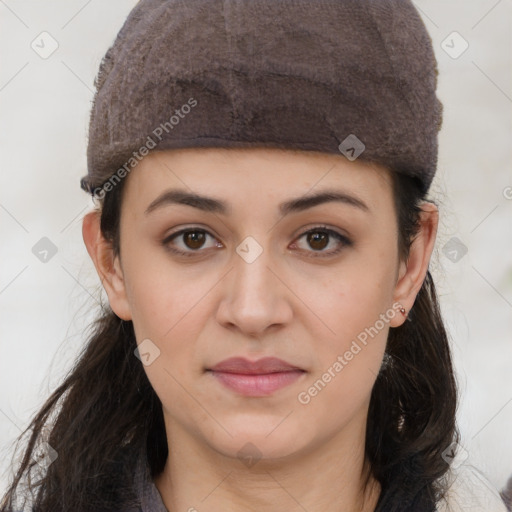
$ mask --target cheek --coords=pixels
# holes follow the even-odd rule
[[[132,309],[133,326],[138,343],[144,343],[147,338],[156,346],[157,357],[149,364],[144,366],[147,377],[166,410],[181,411],[194,410],[198,416],[202,414],[188,392],[190,382],[201,375],[202,369],[201,355],[196,341],[200,339],[208,306],[207,290],[213,285],[204,279],[190,287],[184,274],[152,266],[151,270],[130,281],[130,302]]]
[[[143,250],[135,243],[127,244],[127,256],[123,266],[125,269],[127,298],[131,309],[135,331],[139,334],[138,339],[147,337],[162,340],[180,328],[182,323],[188,320],[187,316],[201,297],[202,281],[194,281],[194,286],[190,285],[190,276],[184,271],[175,266],[170,265],[165,253],[161,249],[150,247]]]
[[[373,384],[381,366],[390,326],[390,321],[398,312],[392,307],[393,285],[393,262],[389,255],[381,255],[373,260],[371,266],[368,261],[355,263],[350,267],[343,268],[343,274],[331,275],[329,280],[326,279],[320,289],[308,295],[315,309],[315,314],[322,322],[316,322],[315,348],[316,362],[312,377],[308,384],[315,386],[308,395],[313,396],[321,395],[325,398],[317,400],[317,407],[327,408],[333,400],[355,408],[369,398]]]
[[[325,336],[315,345],[316,363],[310,377],[301,389],[297,401],[304,406],[311,417],[322,418],[329,426],[328,430],[334,432],[346,425],[355,417],[366,414],[372,390],[382,362],[389,330],[389,321],[386,315],[386,309],[381,307],[383,302],[366,296],[366,301],[361,303],[340,301],[338,310],[331,315],[331,326],[336,333],[327,338]],[[388,317],[391,318],[395,310],[388,311]]]
[[[172,399],[174,403],[179,403],[184,407],[189,407],[194,404],[180,402],[186,400],[180,383],[186,382],[190,377],[189,373],[195,368],[194,340],[199,336],[200,324],[197,317],[204,305],[200,297],[205,295],[206,290],[201,293],[202,285],[190,286],[182,273],[171,271],[169,267],[165,268],[154,262],[150,265],[133,255],[126,260],[127,290],[135,336],[141,352],[143,347],[149,348],[150,360],[143,367],[153,388],[164,404]]]
[[[389,317],[395,311],[388,311],[392,304],[394,288],[394,272],[393,261],[389,255],[382,254],[378,257],[372,258],[356,258],[338,272],[334,272],[325,279],[321,289],[313,290],[308,294],[318,316],[330,329],[329,339],[340,349],[361,333],[370,328],[387,312]],[[383,327],[379,321],[377,330],[381,331]],[[308,286],[306,280],[303,286]]]
[[[143,340],[149,339],[158,347],[160,354],[159,364],[151,367],[147,367],[148,372],[153,372],[167,370],[165,378],[172,374],[181,381],[191,378],[189,374],[199,372],[201,363],[198,353],[197,340],[201,338],[201,333],[204,327],[206,311],[208,304],[205,292],[188,290],[185,286],[180,290],[179,284],[173,283],[172,287],[168,286],[166,281],[161,280],[140,293],[134,290],[133,311],[133,322],[136,338],[139,343]]]

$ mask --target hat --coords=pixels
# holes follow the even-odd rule
[[[340,154],[351,160],[359,158],[417,178],[424,192],[428,191],[436,170],[438,146],[437,137],[442,121],[442,105],[436,96],[437,66],[430,37],[416,9],[410,0],[343,0],[321,1],[291,0],[140,0],[130,14],[102,61],[95,83],[96,91],[91,111],[87,155],[88,173],[81,181],[81,187],[93,194],[107,192],[131,171],[149,151],[178,148],[201,147],[249,148],[253,147],[284,148]]]

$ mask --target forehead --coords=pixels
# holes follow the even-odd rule
[[[287,198],[313,194],[322,190],[334,190],[347,193],[371,205],[372,209],[380,209],[392,199],[392,187],[391,172],[383,167],[360,160],[351,162],[342,155],[331,154],[309,151],[269,148],[188,148],[152,152],[141,161],[126,178],[124,200],[132,207],[145,209],[166,190],[178,189],[206,196],[222,197],[240,205],[256,203],[262,208],[273,202],[281,203]]]

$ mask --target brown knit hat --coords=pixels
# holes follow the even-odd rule
[[[344,155],[350,160],[360,158],[418,178],[424,191],[428,191],[437,167],[437,137],[442,117],[442,105],[436,96],[437,66],[430,37],[417,11],[410,0],[140,0],[128,17],[113,45],[103,58],[95,84],[97,89],[91,113],[88,147],[88,174],[81,181],[82,188],[95,195],[107,192],[118,182],[151,150],[193,147],[268,147],[310,150]]]

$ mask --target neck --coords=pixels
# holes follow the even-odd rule
[[[168,429],[169,454],[164,471],[155,479],[155,483],[169,512],[186,511],[216,512],[220,510],[224,512],[275,512],[284,510],[298,512],[374,512],[380,493],[380,485],[371,475],[365,485],[369,469],[364,457],[364,432],[360,432],[355,441],[354,436],[344,436],[351,441],[347,444],[340,436],[334,437],[306,453],[297,453],[281,459],[260,459],[249,467],[235,457],[228,457],[202,444],[175,425]]]

